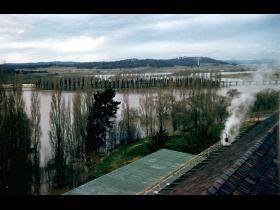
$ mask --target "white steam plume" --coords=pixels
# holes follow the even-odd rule
[[[272,68],[267,65],[263,64],[264,65],[259,65],[257,69],[257,71],[255,71],[251,78],[254,81],[270,81],[275,79],[275,78],[274,74],[278,71],[273,70]]]
[[[241,123],[246,117],[247,114],[249,110],[253,105],[255,101],[255,95],[252,94],[242,93],[236,97],[232,99],[230,106],[227,109],[229,116],[226,122],[225,123],[225,127],[221,135],[221,141],[222,145],[229,145],[234,141],[236,136],[238,135]],[[228,142],[224,141],[227,136],[228,138]]]
[[[240,126],[242,122],[245,118],[250,109],[254,105],[255,99],[255,94],[260,91],[259,87],[262,89],[266,89],[268,87],[262,86],[247,86],[238,90],[242,92],[237,97],[233,98],[230,105],[227,109],[229,116],[225,123],[225,128],[221,135],[221,143],[224,145],[230,145],[235,139],[239,132]],[[247,80],[258,81],[271,81],[279,78],[274,75],[280,70],[273,69],[267,65],[259,65],[257,69],[250,78],[247,78]],[[270,89],[279,90],[280,86],[278,85],[274,85],[269,87]],[[226,137],[228,137],[228,142],[224,142]]]

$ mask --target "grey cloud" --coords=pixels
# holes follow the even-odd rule
[[[1,57],[5,57],[6,52],[8,59],[12,59],[14,54],[14,61],[20,57],[33,60],[38,62],[38,59],[50,60],[59,59],[64,60],[63,56],[77,60],[105,59],[105,60],[136,57],[143,58],[152,57],[161,58],[198,55],[211,56],[218,59],[261,58],[274,58],[278,56],[279,51],[280,15],[167,15],[119,15],[114,15],[0,15],[0,45],[5,46],[0,49],[0,53]],[[103,39],[98,48],[91,49],[84,46],[78,54],[75,46],[79,44],[78,38],[91,41]],[[55,43],[59,46],[71,45],[71,42],[65,42],[65,40],[75,40],[74,46],[70,46],[63,50],[59,50],[52,46],[48,47],[48,43]]]

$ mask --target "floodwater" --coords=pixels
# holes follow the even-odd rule
[[[46,166],[47,162],[51,159],[51,154],[49,138],[48,132],[50,127],[49,122],[49,116],[51,104],[51,96],[53,92],[52,90],[40,90],[39,93],[39,97],[41,101],[40,105],[42,106],[40,107],[41,113],[41,127],[42,131],[41,142],[41,152],[40,150],[41,157],[40,166],[42,167]],[[139,106],[139,99],[142,94],[143,94],[143,90],[135,92],[131,93],[132,92],[128,93],[129,101],[131,109],[132,108],[138,108]],[[31,98],[32,93],[32,89],[30,88],[23,88],[23,96],[25,101],[26,109],[27,113],[30,114]],[[122,106],[123,98],[124,93],[116,93],[116,95],[114,99],[116,101],[120,101],[121,103],[118,110],[117,115],[117,121],[119,121],[121,117]],[[72,102],[75,92],[73,91],[64,91],[63,90],[62,95],[65,99],[66,105],[68,104],[68,101]],[[144,91],[147,92],[148,90]]]
[[[51,158],[51,152],[48,133],[49,129],[49,116],[51,99],[51,95],[53,91],[44,90],[39,91],[39,95],[41,102],[41,126],[42,130],[41,143],[41,160],[40,164],[43,168]],[[247,85],[245,86],[235,86],[223,88],[220,89],[219,92],[220,95],[225,95],[229,89],[237,89],[241,92],[245,92],[251,94],[256,93],[264,89],[269,88],[280,90],[280,85]],[[139,99],[141,95],[146,92],[155,93],[155,89],[140,89],[138,90],[130,90],[128,93],[130,106],[135,108],[139,108]],[[23,95],[25,100],[26,108],[29,115],[30,109],[32,89],[30,88],[23,88]],[[75,93],[74,91],[62,91],[62,96],[66,99],[66,105],[70,99],[71,103]],[[122,92],[117,92],[115,98],[116,101],[122,102],[124,93]],[[120,118],[122,108],[122,104],[119,105],[120,108],[117,114],[117,122]],[[174,90],[177,98],[180,96],[179,91]]]

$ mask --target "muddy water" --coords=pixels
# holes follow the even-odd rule
[[[41,167],[45,167],[49,159],[51,158],[51,154],[49,138],[48,132],[50,127],[49,122],[49,118],[51,99],[51,95],[53,91],[47,91],[41,90],[43,91],[39,91],[39,95],[41,102],[41,108],[40,106],[41,114],[41,126],[42,130],[41,143],[41,152],[40,150],[41,157],[41,161],[40,163]],[[23,89],[23,94],[26,106],[27,113],[30,114],[31,97],[32,93],[32,89],[28,88],[24,88],[26,89]],[[143,92],[141,91],[142,92],[134,93],[129,93],[129,102],[131,107],[138,108],[139,106],[139,99]],[[68,101],[72,102],[75,92],[63,91],[62,95],[65,99],[67,105]],[[114,99],[114,100],[119,101],[122,103],[124,93],[117,93]],[[119,104],[119,109],[117,113],[117,121],[120,120],[121,116],[122,104]]]
[[[43,91],[39,91],[39,95],[41,102],[41,126],[42,130],[41,143],[41,162],[40,164],[43,168],[47,162],[51,157],[51,153],[48,133],[49,129],[49,116],[51,99],[51,95],[53,91],[41,90]],[[269,88],[276,89],[280,90],[280,85],[249,85],[247,86],[242,86],[223,88],[219,90],[219,95],[225,95],[229,89],[237,89],[242,92],[255,93],[264,89]],[[132,90],[127,93],[129,97],[130,106],[135,108],[139,108],[139,99],[141,95],[148,92],[156,95],[156,89],[141,89],[139,90]],[[30,106],[32,89],[28,88],[24,88],[23,93],[26,105],[26,109],[29,114],[30,112]],[[72,101],[75,92],[64,91],[62,94],[65,99],[67,104],[69,100]],[[116,102],[117,101],[123,102],[123,98],[124,92],[117,92],[115,98]],[[117,114],[117,122],[121,116],[122,104],[119,105],[120,108]],[[180,98],[180,90],[173,90],[176,96],[176,98]]]

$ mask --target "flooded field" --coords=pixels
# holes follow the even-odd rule
[[[49,129],[49,115],[50,111],[51,95],[53,91],[42,90],[38,92],[41,100],[41,124],[42,128],[41,145],[41,167],[45,166],[48,160],[50,160],[50,146],[48,133]],[[115,100],[121,102],[120,107],[117,113],[117,121],[119,121],[121,116],[123,98],[124,94],[128,94],[130,106],[137,109],[139,108],[139,100],[140,96],[146,93],[153,94],[157,94],[157,89],[136,89],[132,90],[129,90],[125,92],[121,91],[116,93]],[[226,92],[230,89],[237,89],[241,92],[250,93],[256,93],[264,89],[270,88],[280,90],[280,85],[247,85],[243,86],[238,86],[234,87],[220,88],[218,91],[220,95],[226,95]],[[28,113],[30,113],[30,104],[32,89],[30,88],[24,88],[23,93]],[[74,91],[63,91],[62,94],[66,101],[66,105],[70,101],[72,101],[75,93]],[[181,98],[180,97],[180,89],[164,89],[164,91],[173,91],[177,99]]]

